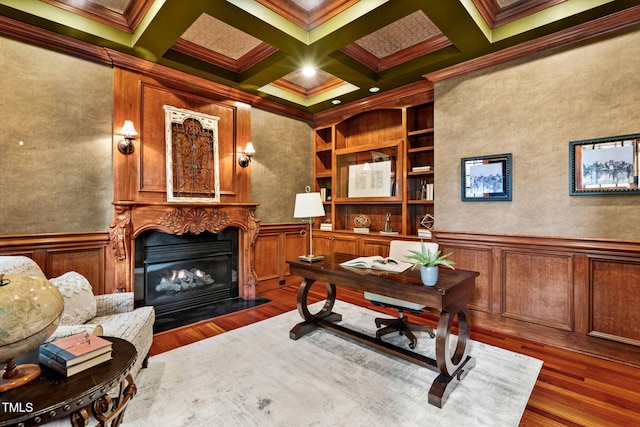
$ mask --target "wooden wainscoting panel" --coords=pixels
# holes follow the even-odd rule
[[[83,275],[91,284],[95,295],[103,294],[106,292],[104,279],[105,275],[105,262],[106,256],[105,251],[105,247],[97,247],[95,248],[88,248],[68,250],[49,250],[47,254],[47,270],[49,277],[57,277],[69,271],[74,271]]]
[[[640,287],[637,279],[640,275],[640,261],[621,261],[601,259],[592,259],[591,264],[592,285],[591,296],[591,335],[640,346],[640,311],[638,305],[640,301]]]
[[[331,253],[332,247],[332,238],[330,233],[326,232],[317,232],[313,234],[313,250],[315,254],[322,255]],[[307,232],[307,236],[305,236],[305,249],[304,253],[307,253],[309,244],[308,243],[309,238]]]
[[[573,330],[573,275],[572,258],[566,254],[503,250],[502,316],[569,331]]]
[[[297,259],[298,256],[306,254],[306,249],[308,237],[301,234],[299,230],[293,230],[283,232],[284,246],[284,255],[283,263],[284,273],[286,276],[290,276],[289,267],[285,260],[292,260]]]
[[[373,256],[377,255],[384,256],[389,256],[390,239],[388,238],[385,239],[364,237],[362,240],[359,251],[359,254],[366,256]]]
[[[475,280],[476,285],[468,304],[470,308],[488,313],[492,313],[492,283],[491,279],[492,271],[491,247],[476,247],[446,245],[442,245],[440,249],[443,254],[451,253],[450,259],[455,262],[455,268],[458,269],[476,271],[481,274]]]
[[[255,254],[256,252],[255,270],[258,277],[257,295],[280,286],[296,283],[300,283],[301,279],[290,274],[288,265],[286,261],[308,253],[308,234],[302,235],[300,231],[305,230],[306,224],[273,224],[269,225],[261,225],[260,232],[256,241]]]
[[[359,251],[358,244],[358,239],[352,237],[342,236],[334,236],[332,242],[332,252],[339,252],[348,253],[352,254],[357,255]]]
[[[256,254],[255,269],[259,281],[276,278],[280,276],[280,256],[279,258],[280,248],[279,235],[276,233],[261,233],[256,241]]]
[[[10,235],[0,236],[0,255],[18,255],[30,257],[38,264],[47,278],[57,277],[69,271],[75,271],[86,277],[92,286],[95,295],[113,292],[112,287],[107,285],[106,251],[110,249],[109,244],[109,232],[94,232],[80,233],[53,233],[34,235]]]
[[[588,256],[584,254],[574,254],[573,259],[574,276],[573,278],[574,300],[574,332],[579,335],[586,336],[590,330],[590,261]]]
[[[360,246],[359,242],[362,235],[354,233],[344,233],[344,234],[332,232],[314,230],[313,235],[313,250],[316,255],[321,255],[330,254],[334,252],[341,252],[357,255],[359,254]]]

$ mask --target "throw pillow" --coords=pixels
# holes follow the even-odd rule
[[[64,308],[60,323],[62,325],[75,325],[82,324],[92,319],[96,316],[96,302],[91,285],[87,279],[79,273],[72,271],[55,278],[50,279],[58,288],[64,299]]]

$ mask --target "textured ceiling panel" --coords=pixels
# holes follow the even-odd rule
[[[383,58],[436,36],[442,34],[440,30],[433,23],[422,11],[417,11],[364,37],[356,41],[357,44],[378,58]]]
[[[303,74],[301,70],[297,70],[282,77],[282,79],[288,81],[297,85],[307,90],[310,90],[317,87],[330,80],[336,77],[322,70],[317,70],[316,74],[312,76],[307,76]]]
[[[207,14],[202,14],[185,32],[181,38],[215,52],[233,59],[237,60],[250,51],[262,43],[260,40],[250,35]]]

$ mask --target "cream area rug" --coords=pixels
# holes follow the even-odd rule
[[[161,426],[165,427],[192,426],[296,426],[453,426],[517,426],[543,363],[536,359],[474,341],[470,345],[470,355],[476,358],[477,364],[451,394],[442,410],[427,403],[427,394],[436,372],[377,351],[320,328],[295,341],[289,338],[289,329],[302,320],[296,310],[152,357],[148,368],[141,371],[136,380],[138,391],[126,410],[123,427]],[[334,311],[343,315],[342,325],[375,335],[374,318],[380,313],[336,300]],[[416,350],[433,358],[435,341],[421,332]],[[406,345],[406,338],[390,334],[390,339]]]

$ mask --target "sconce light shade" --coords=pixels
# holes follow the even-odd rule
[[[137,136],[138,134],[136,130],[135,129],[133,122],[130,120],[125,120],[124,124],[120,131],[120,135],[122,135],[128,137],[133,136]]]
[[[244,152],[246,155],[253,156],[256,152],[253,146],[252,142],[247,142]]]
[[[125,120],[124,124],[120,131],[120,135],[124,135],[124,139],[118,143],[118,148],[121,153],[126,154],[131,154],[134,150],[133,140],[138,134],[131,120]]]
[[[246,168],[249,164],[251,162],[251,158],[256,152],[253,146],[252,142],[247,142],[247,143],[243,152],[241,156],[239,157],[238,162],[241,167]]]

